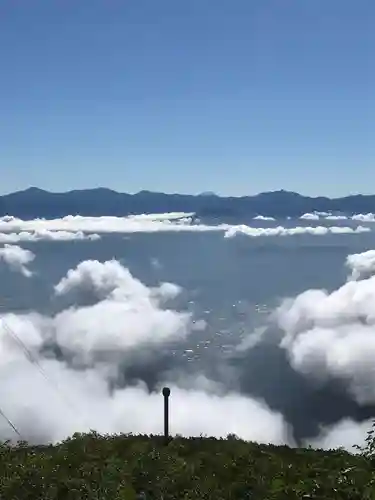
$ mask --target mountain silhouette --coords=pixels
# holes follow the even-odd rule
[[[305,213],[317,211],[326,212],[338,212],[348,214],[375,212],[375,195],[353,195],[341,198],[313,197],[304,196],[297,193],[283,190],[261,193],[253,196],[231,197],[222,197],[210,192],[198,195],[176,194],[170,194],[147,191],[141,191],[135,194],[122,193],[106,188],[101,188],[78,190],[60,193],[51,192],[34,187],[28,189],[0,196],[0,216],[11,215],[25,219],[30,219],[39,217],[54,218],[70,215],[95,216],[105,215],[122,216],[139,213],[194,212],[199,216],[226,217],[238,217],[242,218],[260,215],[276,217],[299,216]]]

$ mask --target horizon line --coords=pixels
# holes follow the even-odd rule
[[[252,198],[264,195],[268,195],[282,193],[293,195],[305,198],[315,199],[324,198],[330,200],[335,200],[353,197],[368,197],[375,196],[375,193],[366,193],[366,194],[358,192],[351,193],[341,196],[336,196],[332,197],[328,195],[307,195],[302,193],[281,188],[276,190],[262,191],[258,192],[255,194],[229,195],[219,194],[213,191],[205,191],[197,193],[168,192],[162,191],[155,191],[144,189],[135,192],[125,191],[118,191],[109,187],[101,186],[82,188],[75,188],[63,191],[54,191],[34,186],[29,186],[29,187],[13,191],[2,193],[0,193],[0,198],[7,196],[34,191],[49,194],[63,195],[75,192],[103,191],[107,191],[114,194],[134,196],[144,193],[171,196],[205,197],[214,197],[222,199],[231,199]]]

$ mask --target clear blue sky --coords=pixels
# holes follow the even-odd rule
[[[55,191],[100,186],[133,192],[143,189],[195,193],[209,190],[224,194],[239,195],[283,188],[309,194],[325,194],[336,196],[353,192],[375,192],[375,0],[21,0],[0,0],[0,146],[1,192],[8,192],[32,185]]]

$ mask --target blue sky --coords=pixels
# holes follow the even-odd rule
[[[1,193],[9,192],[33,185],[54,191],[101,186],[131,192],[147,189],[158,191],[196,193],[208,191],[232,195],[250,194],[282,188],[312,195],[323,194],[335,196],[358,192],[375,193],[375,1],[369,0],[2,0],[0,4],[0,145]]]

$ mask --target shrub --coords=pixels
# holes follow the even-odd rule
[[[294,449],[284,446],[261,445],[245,442],[233,435],[227,439],[201,438],[184,439],[178,436],[165,447],[162,436],[135,436],[131,435],[103,436],[93,433],[84,435],[77,434],[56,446],[22,446],[11,447],[7,442],[0,447],[0,498],[12,500],[88,499],[93,500],[200,500],[246,500],[307,499],[374,500],[372,463],[366,456],[352,455],[341,450],[328,452],[322,450]]]

